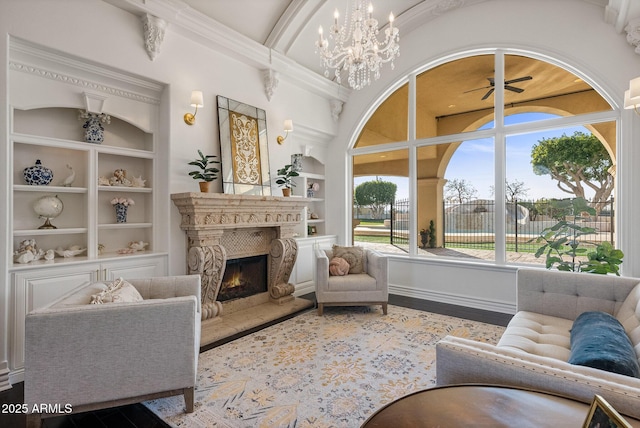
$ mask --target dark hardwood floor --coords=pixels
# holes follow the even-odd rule
[[[161,428],[169,426],[141,404],[132,405],[91,412],[48,418],[44,419],[43,427],[50,428]],[[458,306],[401,296],[390,295],[389,304],[399,306],[457,317],[502,326],[506,326],[512,315]],[[0,406],[8,404],[18,404],[23,402],[23,383],[18,383],[11,390],[0,392]],[[22,428],[26,426],[26,419],[24,415],[0,412],[0,427],[15,428]],[[201,349],[201,352],[235,339],[239,337],[235,337],[212,344],[205,349]],[[314,300],[316,296],[312,293],[301,297]],[[278,320],[260,328],[283,321]],[[259,328],[245,333],[249,334]],[[2,410],[6,410],[3,406]]]

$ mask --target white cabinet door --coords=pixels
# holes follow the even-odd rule
[[[152,256],[150,257],[138,258],[126,260],[120,260],[102,263],[101,278],[105,280],[112,280],[121,277],[125,279],[133,279],[163,276],[167,276],[167,263],[166,256]]]
[[[298,240],[298,253],[295,268],[295,283],[298,284],[314,280],[313,279],[313,261],[314,241],[308,239]]]
[[[24,324],[26,313],[50,303],[69,292],[86,284],[97,280],[98,264],[89,264],[80,266],[66,267],[57,267],[49,269],[40,269],[14,273],[12,297],[13,302],[12,327],[12,370],[24,368],[24,343],[25,331]]]

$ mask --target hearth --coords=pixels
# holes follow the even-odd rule
[[[247,297],[256,294],[268,291],[267,282],[267,255],[259,255],[257,256],[240,258],[227,261],[225,270],[218,296],[218,301],[225,302],[224,301]]]

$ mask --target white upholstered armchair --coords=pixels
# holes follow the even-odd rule
[[[144,300],[124,303],[89,304],[93,296],[106,289],[106,283],[92,283],[77,289],[51,304],[33,311],[26,316],[24,397],[29,409],[43,404],[60,405],[63,413],[70,409],[74,413],[128,404],[167,396],[184,394],[187,413],[194,409],[194,391],[200,342],[200,278],[197,274],[182,276],[129,280]],[[32,413],[27,416],[27,426],[41,426],[41,418],[56,415],[47,413]]]
[[[316,298],[318,305],[318,314],[322,316],[324,306],[343,306],[382,305],[383,313],[387,315],[388,291],[388,258],[375,250],[363,249],[364,255],[362,262],[362,273],[350,273],[346,275],[330,275],[329,265],[334,256],[334,250],[316,249],[316,269],[315,273],[316,293]]]

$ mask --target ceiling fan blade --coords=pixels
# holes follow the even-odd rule
[[[509,90],[518,93],[520,93],[524,91],[524,89],[519,88],[507,85],[504,86],[505,90]]]
[[[481,100],[485,100],[493,93],[495,89],[493,88],[491,88],[482,98]]]
[[[514,83],[530,80],[532,80],[532,76],[526,76],[522,77],[506,81],[505,80],[505,85],[508,85]]]
[[[462,93],[468,93],[477,91],[487,89],[492,88],[492,86],[486,86],[484,87],[477,88],[469,90],[468,90]]]

